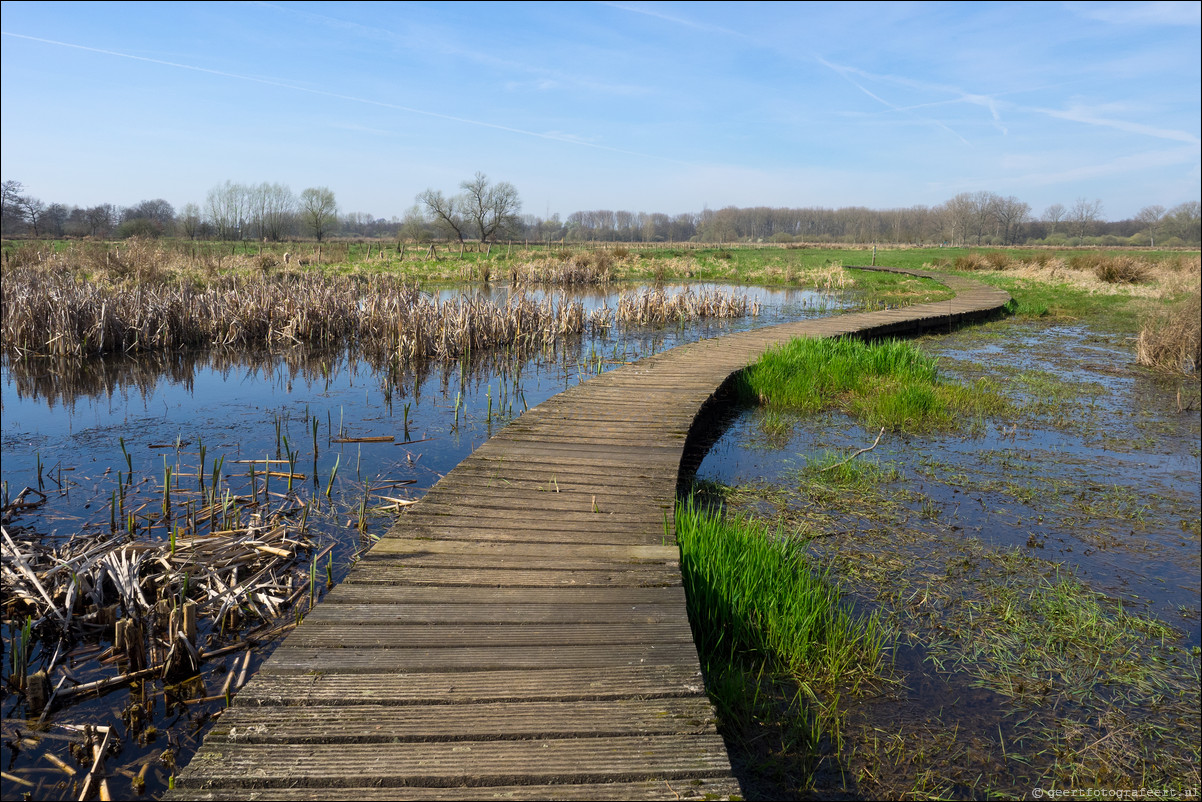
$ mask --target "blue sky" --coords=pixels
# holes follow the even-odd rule
[[[477,171],[517,186],[529,214],[605,208],[675,214],[731,205],[897,207],[939,204],[960,192],[985,190],[1025,200],[1038,216],[1049,204],[1100,198],[1106,219],[1129,217],[1148,204],[1171,205],[1200,198],[1201,3],[1182,3],[129,3],[2,3],[0,138],[3,176],[47,202],[126,205],[161,196],[179,207],[227,180],[333,188],[341,210],[400,217],[426,187],[451,191]]]

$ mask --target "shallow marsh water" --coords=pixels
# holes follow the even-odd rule
[[[1199,461],[1199,408],[1178,412],[1174,385],[1134,367],[1132,355],[1081,327],[1052,327],[1002,340],[999,334],[972,332],[920,339],[922,349],[940,358],[941,376],[966,382],[989,375],[1021,408],[1014,419],[969,422],[969,434],[887,435],[865,460],[900,468],[896,489],[913,493],[906,520],[917,525],[936,525],[979,538],[994,546],[1030,548],[1037,556],[1063,563],[1094,588],[1141,606],[1181,630],[1189,647],[1200,644]],[[761,410],[746,410],[711,449],[698,471],[698,479],[723,484],[793,484],[807,457],[830,450],[845,453],[870,445],[876,435],[842,415],[830,414],[797,420],[787,440],[764,434]],[[782,503],[806,504],[800,496]]]
[[[331,572],[335,581],[344,577],[356,556],[395,520],[395,513],[371,513],[360,527],[359,514],[367,485],[394,497],[416,498],[514,416],[592,375],[688,341],[832,312],[854,303],[854,298],[803,291],[692,284],[667,286],[665,292],[720,290],[746,296],[761,305],[759,316],[644,329],[613,328],[606,334],[565,341],[553,350],[519,362],[497,354],[401,372],[363,360],[354,351],[177,354],[97,361],[70,373],[5,364],[0,371],[3,411],[0,456],[8,498],[27,486],[44,491],[49,498],[40,508],[23,513],[7,527],[31,530],[46,541],[107,535],[110,527],[110,501],[120,473],[130,468],[137,480],[130,493],[152,501],[166,465],[179,483],[195,482],[202,443],[207,453],[206,468],[223,458],[223,480],[232,491],[246,495],[250,479],[238,461],[280,457],[289,450],[298,452],[295,471],[304,474],[307,496],[320,501],[328,484],[333,485],[325,512],[307,521],[321,542],[334,544]],[[75,776],[54,765],[48,754],[74,764],[64,748],[64,725],[118,724],[133,699],[130,690],[118,690],[50,714],[45,737],[32,733],[17,696],[5,686],[3,771],[19,780],[12,787],[40,799],[69,798],[88,766],[75,765]],[[158,737],[127,737],[108,759],[111,786],[118,797],[135,795],[132,778],[142,772],[147,797],[165,790],[175,765],[182,765],[197,746],[220,702],[191,703],[158,689],[146,704],[158,729]],[[112,668],[97,663],[95,645],[77,642],[62,662],[77,683],[113,675]],[[239,670],[240,653],[203,664],[203,685],[188,692],[195,698],[217,694],[228,674]],[[569,293],[590,308],[616,304],[617,289]],[[468,290],[486,300],[503,301],[510,288],[496,285]],[[275,642],[258,645],[250,652],[252,669],[268,656]],[[47,661],[52,645],[37,644],[30,664]],[[393,442],[339,442],[335,439],[393,436]],[[3,634],[7,658],[14,633],[6,623]],[[221,642],[209,626],[200,635]]]
[[[885,435],[876,448],[857,457],[864,480],[842,487],[819,476],[807,461],[830,451],[841,458],[872,444],[876,435],[841,413],[788,418],[758,408],[736,412],[697,470],[701,487],[715,488],[730,511],[780,521],[784,532],[808,536],[816,559],[830,563],[860,612],[881,614],[893,633],[893,663],[888,681],[877,691],[839,702],[844,743],[829,759],[812,792],[894,797],[980,798],[1029,794],[1034,788],[1124,788],[1140,777],[1179,796],[1197,787],[1199,726],[1198,675],[1202,599],[1199,540],[1201,419],[1197,379],[1161,379],[1134,365],[1134,348],[1127,338],[1075,326],[1050,326],[1006,320],[918,340],[921,349],[940,358],[940,376],[956,381],[990,380],[1016,405],[1005,419],[968,421],[958,434]]]

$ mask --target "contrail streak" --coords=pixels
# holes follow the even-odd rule
[[[678,160],[594,143],[571,137],[538,132],[391,103],[319,89],[301,86],[274,79],[250,76],[181,63],[130,54],[99,48],[4,31],[3,36],[175,68],[290,90],[335,99],[359,103],[469,125],[616,153],[683,164]]]

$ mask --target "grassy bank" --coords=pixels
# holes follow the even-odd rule
[[[883,632],[876,618],[855,616],[827,572],[814,567],[806,557],[806,543],[798,535],[744,520],[729,520],[688,500],[678,506],[676,520],[690,619],[705,674],[707,689],[719,713],[719,726],[732,751],[732,761],[745,786],[769,798],[784,798],[809,785],[839,734],[837,694],[875,679],[881,670]]]

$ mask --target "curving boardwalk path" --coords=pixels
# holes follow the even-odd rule
[[[181,775],[170,798],[238,799],[714,799],[740,795],[704,686],[688,623],[672,517],[685,442],[701,409],[724,382],[771,345],[796,336],[881,335],[906,333],[991,314],[1010,298],[1007,294],[958,277],[935,276],[958,293],[952,301],[782,325],[686,345],[591,379],[524,413],[431,488],[275,651],[223,715]]]

